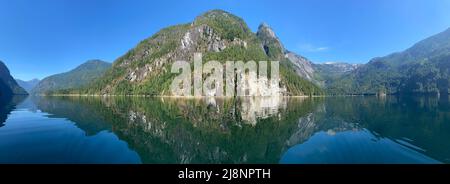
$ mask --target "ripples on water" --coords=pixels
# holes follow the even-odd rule
[[[439,97],[387,97],[383,98],[371,97],[336,97],[318,98],[253,97],[233,99],[225,98],[182,99],[172,98],[112,97],[29,97],[25,99],[20,96],[0,102],[0,163],[281,163],[285,164],[322,163],[450,163],[450,111],[449,97]]]

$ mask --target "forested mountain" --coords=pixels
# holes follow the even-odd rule
[[[203,53],[203,62],[214,60],[224,63],[228,61],[261,61],[280,60],[281,87],[285,89],[284,95],[307,95],[322,94],[322,90],[314,84],[296,74],[291,62],[284,57],[284,48],[268,25],[262,23],[257,33],[253,33],[241,18],[221,10],[212,10],[197,17],[192,23],[173,26],[163,29],[149,38],[144,40],[135,47],[114,62],[112,68],[107,71],[105,75],[88,87],[74,92],[79,93],[102,94],[117,94],[162,95],[171,95],[169,87],[176,75],[170,72],[172,63],[179,60],[192,62],[194,53]]]
[[[424,40],[419,42],[410,48],[402,52],[394,53],[387,56],[372,59],[369,63],[342,77],[332,82],[328,88],[328,92],[334,94],[449,94],[450,68],[450,29],[447,30]]]
[[[5,64],[1,61],[0,62],[0,98],[4,98],[9,97],[13,95],[25,95],[28,93],[21,87],[20,87],[11,75],[9,70]]]
[[[97,79],[105,73],[105,71],[111,67],[111,64],[107,62],[99,60],[90,60],[79,66],[71,71],[46,77],[35,86],[32,91],[33,94],[44,94],[54,92],[60,90],[65,90],[83,87],[89,84]]]

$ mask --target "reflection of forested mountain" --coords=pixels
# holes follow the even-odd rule
[[[448,98],[415,98],[407,99],[366,97],[324,98],[315,98],[299,99],[295,98],[271,99],[195,99],[183,100],[172,98],[142,98],[122,97],[100,98],[76,97],[47,97],[34,100],[42,111],[50,113],[52,117],[66,118],[76,123],[78,127],[92,135],[104,130],[109,130],[128,143],[130,147],[139,153],[143,162],[148,163],[277,163],[284,152],[291,147],[303,143],[318,132],[325,132],[330,135],[344,131],[359,131],[366,129],[378,137],[388,138],[401,144],[408,146],[408,142],[425,150],[431,157],[443,160],[450,154],[449,143],[441,140],[449,140],[450,107]]]
[[[351,122],[348,122],[338,117],[328,116],[328,107],[324,104],[320,104],[318,108],[313,112],[305,116],[299,118],[298,122],[298,126],[287,142],[286,146],[291,147],[296,145],[305,142],[312,136],[316,133],[322,131],[326,132],[332,135],[338,132],[350,130],[360,130],[359,125]]]
[[[56,98],[48,97],[33,97],[32,100],[38,107],[42,111],[49,113],[49,117],[54,118],[65,118],[76,123],[76,126],[85,131],[87,135],[94,135],[103,130],[111,130],[111,125],[108,120],[108,113],[111,113],[110,110],[106,109],[99,99],[87,98],[61,97]]]
[[[112,131],[139,153],[143,161],[147,163],[277,163],[281,155],[287,148],[286,143],[299,126],[299,118],[313,112],[317,107],[319,99],[284,99],[280,102],[269,100],[257,100],[239,99],[235,100],[215,99],[190,100],[145,98],[90,98],[48,97],[36,101],[40,109],[51,114],[55,117],[64,117],[76,122],[78,127],[92,132],[91,127],[99,127],[97,131],[108,127],[104,122],[108,122]]]
[[[414,145],[420,148],[418,151],[426,152],[426,154],[436,159],[449,162],[450,148],[450,142],[445,140],[450,140],[450,105],[448,96],[441,96],[440,98],[436,97],[401,97],[403,98],[391,97],[380,98],[374,97],[338,98],[329,98],[326,102],[328,117],[333,116],[341,119],[347,122],[357,123],[359,127],[365,128],[371,132],[376,136],[381,137],[388,138],[406,146]]]
[[[0,102],[0,127],[1,127],[5,124],[3,124],[7,118],[8,114],[10,113],[13,108],[13,105],[11,103],[12,98],[9,98],[5,99],[1,99]]]
[[[12,97],[5,97],[0,99],[0,127],[4,126],[3,122],[4,123],[8,117],[8,116],[11,112],[11,111],[15,109],[16,105],[23,101],[26,97],[27,96],[14,96]]]
[[[277,115],[258,120],[256,124],[247,124],[242,115],[243,101],[224,101],[218,102],[216,107],[206,106],[203,101],[187,101],[181,102],[174,100],[166,99],[162,105],[157,101],[150,102],[136,101],[134,109],[130,114],[128,123],[115,131],[121,137],[126,139],[132,138],[126,142],[138,141],[132,146],[140,153],[146,154],[141,156],[144,162],[181,163],[277,163],[281,155],[284,151],[285,143],[295,129],[299,117],[311,112],[314,108],[314,104],[309,100],[297,103],[297,108],[281,109]],[[154,105],[150,103],[158,103]]]

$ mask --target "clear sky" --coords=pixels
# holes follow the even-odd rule
[[[396,51],[402,51],[418,41],[447,29],[450,25],[450,0],[444,0],[166,0],[162,1],[146,0],[0,0],[0,59],[6,63],[14,77],[27,80],[34,78],[40,78],[70,70],[89,59],[100,59],[112,62],[142,40],[152,35],[160,29],[171,25],[190,22],[198,15],[210,9],[222,9],[242,17],[254,32],[261,22],[267,22],[275,31],[287,49],[294,51],[316,62],[339,61],[354,63],[367,63],[372,57],[383,56]]]

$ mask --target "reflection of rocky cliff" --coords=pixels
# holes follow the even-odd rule
[[[280,111],[287,108],[287,99],[283,97],[279,96],[269,96],[271,97],[249,98],[241,98],[241,115],[242,119],[251,124],[254,125],[257,123],[257,119],[263,119],[275,116],[276,117],[281,116]]]

